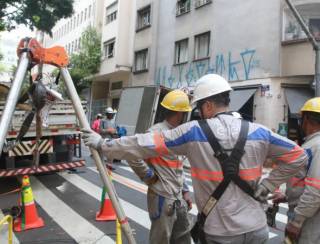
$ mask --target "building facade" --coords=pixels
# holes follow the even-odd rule
[[[313,85],[315,56],[312,48],[284,1],[274,0],[255,1],[227,0],[108,0],[104,1],[94,0],[96,12],[93,22],[101,34],[102,52],[103,56],[100,72],[95,74],[90,92],[95,112],[103,112],[102,107],[111,106],[117,108],[122,87],[128,86],[159,85],[171,88],[182,88],[191,92],[197,79],[208,73],[217,73],[228,79],[234,90],[231,95],[231,109],[240,111],[245,118],[265,125],[279,133],[296,140],[297,128],[297,120],[299,109],[306,100],[314,95]],[[315,36],[320,38],[320,0],[292,0]],[[69,53],[73,51],[80,36],[79,29],[73,28],[72,40],[67,38],[53,41],[66,47]],[[68,27],[63,21],[53,29],[57,36],[62,35]],[[76,23],[79,15],[79,19],[84,8],[76,8],[76,12],[69,22]]]
[[[101,48],[102,58],[99,73],[92,75],[92,84],[90,88],[84,92],[89,101],[90,120],[98,113],[104,113],[105,108],[110,106],[116,109],[118,107],[119,99],[122,87],[129,85],[133,56],[133,38],[134,34],[133,29],[135,12],[134,7],[135,1],[119,0],[97,0],[83,1],[77,0],[75,3],[73,16],[67,19],[61,19],[52,30],[53,36],[46,36],[45,41],[45,46],[61,45],[65,47],[69,55],[80,50],[81,36],[84,30],[89,26],[96,28],[101,37]]]
[[[234,90],[231,95],[231,110],[238,110],[248,119],[265,125],[277,132],[288,136],[295,140],[297,136],[297,118],[300,106],[309,98],[314,95],[311,85],[314,78],[314,53],[309,42],[284,2],[278,0],[258,1],[222,0],[165,0],[157,1],[137,0],[136,34],[134,40],[134,61],[132,79],[134,85],[160,85],[172,88],[183,88],[191,90],[197,80],[203,75],[209,73],[217,73],[229,80]],[[295,0],[295,4],[315,36],[319,37],[320,19],[320,0]]]
[[[110,106],[116,109],[118,108],[119,100],[122,87],[131,85],[130,80],[133,56],[133,40],[134,34],[133,30],[135,13],[134,8],[135,1],[117,0],[108,0],[103,1],[103,5],[101,33],[102,53],[101,67],[99,73],[94,75],[92,86],[92,99],[94,109],[96,113],[103,113],[106,107]]]

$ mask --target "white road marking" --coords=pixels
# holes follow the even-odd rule
[[[115,243],[115,241],[109,237],[104,234],[104,233],[78,214],[70,207],[62,201],[44,185],[40,181],[34,177],[32,177],[31,182],[35,199],[37,202],[56,223],[62,228],[78,243],[84,244],[100,242],[109,243]]]
[[[60,173],[60,177],[61,176],[69,182],[83,191],[94,198],[100,201],[101,199],[101,195],[102,189],[89,181],[79,176],[74,174]],[[147,229],[150,229],[151,224],[148,213],[145,211],[141,209],[126,201],[119,198],[121,204],[127,216],[128,217],[134,221]]]

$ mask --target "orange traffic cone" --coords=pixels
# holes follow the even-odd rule
[[[111,201],[106,193],[106,190],[104,186],[103,188],[101,202],[101,207],[99,212],[97,212],[96,216],[96,220],[99,221],[113,221],[117,219],[115,212],[112,205]]]
[[[36,207],[34,202],[32,190],[30,184],[29,177],[25,175],[22,180],[21,201],[20,199],[21,205],[21,216],[15,220],[14,225],[14,231],[21,231],[30,229],[39,228],[44,226],[44,223],[42,219],[38,216]]]

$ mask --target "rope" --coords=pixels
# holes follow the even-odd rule
[[[15,193],[20,191],[21,189],[22,188],[18,188],[4,193],[1,193],[0,196],[3,196]]]

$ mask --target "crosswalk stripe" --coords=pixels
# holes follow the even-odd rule
[[[89,181],[77,175],[73,174],[59,173],[60,177],[61,176],[69,182],[83,191],[94,198],[100,201],[101,199],[101,188],[97,186]],[[127,216],[128,217],[134,221],[147,229],[150,229],[151,224],[148,213],[145,211],[128,202],[124,200],[119,198],[121,204]]]
[[[8,243],[8,228],[6,227],[0,226],[0,243]],[[13,237],[12,235],[13,240],[13,244],[18,244],[20,243],[18,239],[17,238],[13,232]],[[1,209],[0,210],[0,220],[4,218],[4,215]],[[8,226],[7,224],[6,226]]]
[[[71,208],[62,201],[44,185],[37,179],[34,177],[32,177],[32,183],[33,191],[35,198],[37,202],[55,222],[59,225],[78,243],[84,244],[87,243],[115,243],[114,240],[107,236],[101,231],[92,225],[92,224],[82,217]]]

